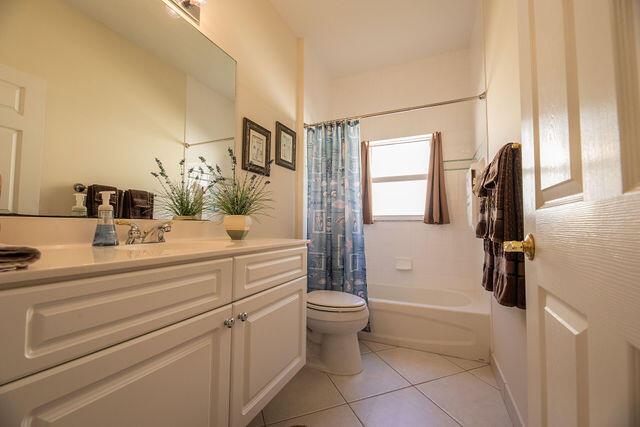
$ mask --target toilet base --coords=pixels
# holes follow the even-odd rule
[[[357,335],[353,333],[347,334],[322,334],[311,332],[308,342],[308,366],[321,370],[327,373],[339,375],[354,375],[363,371],[362,362]]]

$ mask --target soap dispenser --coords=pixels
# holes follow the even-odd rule
[[[87,217],[87,209],[85,203],[86,194],[82,193],[74,193],[75,198],[77,203],[72,207],[71,211],[71,215],[75,217]]]
[[[115,226],[113,208],[110,204],[110,196],[116,193],[113,191],[101,191],[102,203],[98,208],[98,224],[97,224],[93,242],[93,246],[113,246],[118,245],[118,241]]]

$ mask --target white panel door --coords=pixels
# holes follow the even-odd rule
[[[0,387],[0,425],[8,427],[28,426],[101,427],[168,427],[183,426],[196,427],[227,426],[229,406],[230,341],[231,332],[223,322],[232,315],[231,304],[123,343]]]
[[[518,0],[521,91],[523,122],[523,171],[526,232],[535,234],[536,256],[526,265],[529,417],[528,426],[623,426],[640,425],[640,117],[639,67],[640,1],[632,0]]]
[[[42,158],[42,149],[44,137],[45,81],[7,66],[0,64],[0,213],[38,214],[41,180]]]
[[[306,360],[306,276],[244,299],[232,305],[236,323],[232,329],[232,352],[231,425],[235,427],[245,427],[304,365]]]

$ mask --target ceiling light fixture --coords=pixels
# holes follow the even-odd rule
[[[207,2],[207,0],[183,0],[183,2],[182,2],[185,7],[188,7],[194,5],[200,7],[204,6]]]
[[[207,3],[207,0],[171,0],[171,2],[177,6],[183,11],[191,18],[199,24],[200,18],[200,11],[201,7]],[[167,5],[167,11],[169,15],[173,18],[179,18],[180,14],[177,10],[169,5]]]

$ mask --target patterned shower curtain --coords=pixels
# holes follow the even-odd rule
[[[360,126],[358,121],[345,121],[315,126],[307,130],[308,211],[307,237],[311,240],[308,257],[308,290],[334,290],[355,294],[367,300],[367,292],[361,191]]]

